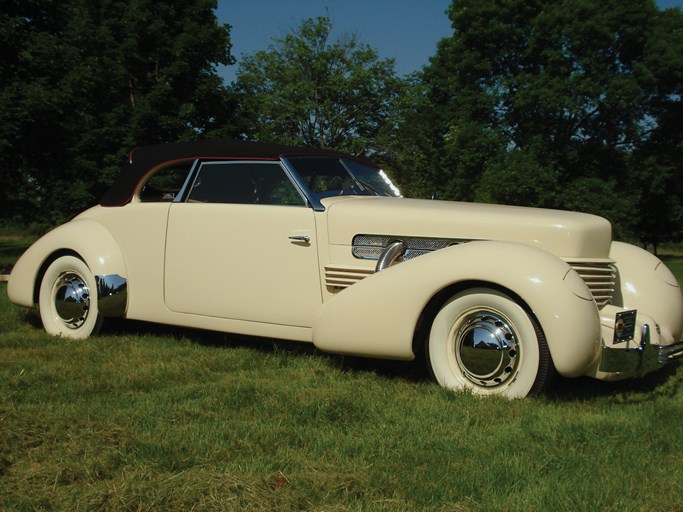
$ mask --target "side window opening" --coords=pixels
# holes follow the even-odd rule
[[[298,206],[304,206],[304,201],[278,162],[267,163],[263,162],[236,162],[232,163],[220,162],[207,162],[202,165],[189,194],[188,202],[283,205]]]
[[[192,168],[194,160],[184,162],[176,162],[160,169],[148,178],[144,185],[140,188],[139,197],[141,202],[173,202],[180,192]]]

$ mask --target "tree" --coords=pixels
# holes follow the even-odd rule
[[[375,51],[366,45],[358,43],[353,36],[330,42],[332,23],[326,16],[305,20],[296,31],[278,39],[268,49],[244,58],[237,71],[236,89],[240,96],[241,120],[248,138],[348,151],[360,155],[376,154],[381,151],[383,134],[393,115],[393,105],[399,94],[401,82],[395,77],[393,59],[379,60]]]
[[[680,73],[680,53],[675,57],[683,31],[677,14],[658,11],[652,0],[496,0],[489,2],[454,0],[448,12],[455,33],[439,43],[437,52],[422,75],[427,98],[419,117],[430,134],[428,152],[434,155],[420,172],[445,198],[475,200],[584,210],[597,213],[616,221],[614,226],[628,226],[641,193],[634,190],[630,167],[636,155],[672,115],[680,111],[681,91],[670,84],[672,73]],[[675,48],[663,62],[656,61],[654,50],[662,39]]]
[[[683,50],[683,12],[679,9],[669,9],[659,13],[646,46],[645,63],[652,93],[647,99],[646,108],[648,115],[648,136],[633,152],[630,162],[630,179],[634,189],[638,191],[637,214],[634,225],[634,233],[644,246],[651,244],[656,254],[658,245],[664,242],[683,240],[683,123]]]
[[[384,157],[390,168],[392,176],[400,186],[401,193],[406,197],[432,197],[436,191],[430,165],[434,162],[434,151],[440,138],[439,127],[444,123],[437,121],[439,111],[431,107],[429,95],[429,88],[418,72],[405,78],[402,95],[397,103],[394,121]]]
[[[62,0],[7,0],[0,16],[0,42],[4,56],[0,70],[0,175],[5,185],[0,193],[0,215],[25,221],[59,222],[96,201],[119,169],[128,151],[135,146],[172,140],[196,138],[215,131],[230,131],[229,95],[215,69],[216,63],[231,64],[229,26],[217,24],[214,0],[145,0]]]

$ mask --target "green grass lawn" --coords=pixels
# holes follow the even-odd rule
[[[117,321],[104,335],[84,341],[72,342],[46,336],[35,313],[8,304],[5,284],[0,284],[0,511],[53,510],[154,511],[163,510],[475,511],[500,510],[547,511],[663,511],[680,510],[683,502],[683,465],[679,451],[683,436],[683,365],[677,364],[639,380],[608,384],[587,379],[563,380],[546,398],[521,400],[485,399],[444,391],[430,381],[421,366],[333,357],[302,347],[136,323]],[[667,260],[681,280],[681,258]]]

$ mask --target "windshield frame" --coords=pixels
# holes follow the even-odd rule
[[[290,178],[305,197],[310,206],[316,211],[326,211],[321,200],[328,197],[341,196],[378,196],[401,197],[400,192],[384,172],[378,167],[343,157],[323,156],[310,157],[306,156],[284,157],[280,160]],[[342,188],[337,188],[316,192],[311,190],[306,181],[297,170],[295,161],[306,159],[326,159],[341,165],[341,169],[348,175],[348,179]],[[380,187],[376,187],[354,173],[352,169],[359,166],[365,169],[375,170],[379,178],[384,182]],[[331,175],[322,173],[318,176],[329,176]],[[386,190],[380,190],[383,185]]]

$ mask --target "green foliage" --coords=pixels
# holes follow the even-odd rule
[[[441,41],[427,68],[403,80],[395,76],[393,60],[380,60],[373,49],[348,35],[332,41],[332,23],[328,17],[310,18],[265,49],[242,59],[234,86],[226,89],[216,71],[216,64],[232,64],[229,26],[217,24],[214,0],[96,0],[6,0],[0,13],[0,168],[0,220],[46,226],[57,224],[96,202],[116,174],[130,149],[143,144],[206,137],[238,137],[337,149],[372,158],[386,167],[405,195],[562,208],[598,213],[613,221],[616,236],[655,246],[683,239],[683,122],[683,12],[679,9],[658,10],[653,0],[453,0],[449,12],[454,34]]]
[[[9,274],[10,271],[15,262],[33,240],[32,238],[24,237],[18,235],[10,236],[6,236],[0,235],[0,275]]]
[[[637,235],[646,242],[680,239],[681,183],[681,110],[683,103],[683,13],[679,10],[658,11],[652,0],[606,1],[499,0],[492,2],[454,0],[449,11],[455,33],[441,42],[429,66],[423,71],[419,85],[420,102],[400,128],[423,133],[421,159],[416,162],[413,152],[397,157],[401,175],[407,175],[412,190],[424,196],[425,189],[439,189],[441,198],[473,200],[574,209],[601,214],[612,220],[622,236]]]
[[[3,59],[0,65],[0,174],[4,186],[0,191],[0,216],[28,222],[37,220],[57,223],[96,201],[117,172],[131,147],[157,142],[194,138],[204,134],[229,131],[230,112],[227,92],[215,70],[216,63],[231,64],[229,26],[219,26],[214,14],[215,2],[208,0],[179,1],[133,0],[125,1],[43,0],[21,1],[11,0],[4,3],[0,24],[0,45],[3,49]]]
[[[247,136],[252,139],[343,150],[356,154],[373,155],[383,152],[383,131],[394,113],[394,104],[400,91],[400,81],[395,77],[393,60],[379,60],[375,51],[350,36],[330,42],[332,23],[327,16],[305,20],[297,30],[277,40],[266,50],[244,57],[238,68],[236,86],[239,96],[242,124]]]
[[[553,191],[558,177],[557,169],[544,167],[534,153],[514,150],[502,154],[500,158],[487,165],[482,175],[474,197],[476,201],[493,203],[498,202],[513,205],[519,205],[552,206],[556,201]]]
[[[581,379],[564,381],[551,397],[511,401],[444,392],[413,365],[337,358],[265,340],[235,339],[225,341],[217,334],[121,322],[106,335],[83,341],[69,341],[44,335],[34,314],[8,304],[4,285],[0,284],[0,509],[5,511],[36,510],[242,510],[376,510],[380,511],[579,510],[676,510],[683,499],[683,468],[675,447],[683,435],[683,365],[676,365],[640,380],[610,384]]]

